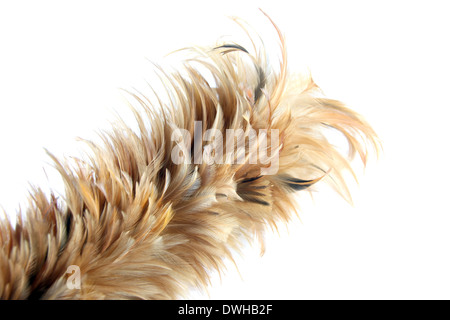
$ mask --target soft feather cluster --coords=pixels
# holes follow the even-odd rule
[[[48,196],[39,187],[31,191],[28,207],[13,227],[8,219],[2,219],[0,227],[0,298],[5,299],[174,299],[183,297],[193,287],[206,288],[211,270],[221,271],[226,259],[232,259],[232,252],[239,249],[244,241],[261,238],[266,227],[287,222],[295,212],[295,194],[320,180],[328,182],[347,199],[349,195],[342,172],[352,172],[349,161],[357,154],[365,164],[368,148],[378,149],[377,136],[363,118],[337,101],[325,98],[311,78],[289,76],[283,35],[274,24],[279,36],[282,52],[279,69],[271,71],[262,50],[251,53],[238,44],[222,43],[210,48],[190,49],[195,55],[185,61],[183,71],[167,74],[161,71],[170,93],[170,103],[155,103],[140,95],[133,95],[139,106],[133,109],[139,130],[133,130],[125,122],[102,135],[102,145],[89,142],[90,150],[84,160],[62,161],[51,155],[65,185],[64,197]],[[229,161],[214,163],[187,161],[175,163],[171,160],[173,150],[185,142],[173,138],[174,128],[180,128],[191,134],[188,143],[194,142],[194,122],[201,123],[203,132],[214,128],[225,135],[227,129],[242,130],[246,149],[241,162]],[[255,142],[247,138],[250,130],[267,130],[267,152],[278,157],[276,174],[260,174],[267,163],[249,161]],[[342,154],[329,141],[324,132],[331,127],[343,134],[348,143],[348,154]],[[78,267],[79,287],[70,286],[69,281],[74,274],[69,272],[71,266]],[[209,141],[202,140],[201,152]],[[270,132],[277,132],[277,139],[272,139]],[[193,148],[190,157],[199,156]],[[199,71],[199,65],[210,74]]]

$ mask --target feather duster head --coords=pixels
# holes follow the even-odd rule
[[[323,97],[318,87],[310,77],[297,77],[289,75],[284,36],[274,24],[279,36],[282,56],[279,70],[271,70],[262,51],[252,53],[236,43],[222,43],[209,48],[191,48],[192,57],[185,60],[183,70],[168,74],[160,69],[160,74],[170,93],[170,102],[152,101],[138,94],[131,93],[139,107],[133,107],[138,131],[123,123],[102,134],[102,145],[87,141],[90,150],[85,159],[60,160],[49,153],[64,182],[64,197],[48,196],[39,188],[31,189],[28,208],[13,226],[7,218],[0,223],[0,298],[5,299],[171,299],[183,297],[191,287],[207,287],[211,270],[222,271],[225,259],[232,259],[232,252],[239,249],[244,241],[262,237],[266,227],[289,221],[295,209],[295,192],[306,190],[320,180],[327,182],[349,201],[350,197],[343,175],[344,171],[353,172],[349,161],[356,155],[365,163],[369,148],[378,150],[379,144],[375,133],[362,117],[338,101]],[[348,142],[348,154],[342,154],[329,141],[324,132],[331,128],[341,133]],[[200,64],[208,75],[197,70]]]

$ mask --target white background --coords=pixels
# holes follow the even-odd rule
[[[150,76],[150,61],[160,62],[166,53],[184,46],[214,44],[221,36],[243,35],[226,16],[233,15],[246,19],[266,39],[276,36],[257,7],[262,7],[275,21],[286,35],[291,71],[307,67],[326,95],[343,101],[365,116],[378,132],[384,144],[384,152],[379,161],[371,161],[357,188],[353,187],[354,207],[325,190],[319,190],[312,201],[305,195],[301,215],[286,229],[280,228],[280,235],[268,233],[266,254],[261,258],[257,246],[245,248],[242,258],[237,258],[240,274],[231,266],[222,279],[214,276],[209,294],[193,292],[191,298],[235,299],[450,299],[450,287],[449,132],[449,21],[446,1],[189,1],[0,1],[0,203],[10,215],[24,202],[29,182],[47,187],[46,174],[52,175],[44,147],[58,155],[77,155],[80,148],[75,137],[92,138],[96,129],[108,127],[108,121],[114,119],[113,109],[119,112],[127,107],[118,88],[141,89]]]

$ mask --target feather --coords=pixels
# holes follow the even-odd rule
[[[30,191],[29,205],[14,227],[6,217],[0,223],[0,298],[5,299],[173,299],[185,297],[190,289],[207,287],[211,270],[222,272],[226,259],[232,259],[232,252],[239,250],[243,241],[263,238],[266,227],[288,222],[295,210],[296,191],[306,192],[318,181],[327,182],[347,199],[351,199],[343,174],[346,170],[353,174],[350,161],[357,154],[365,166],[368,150],[379,150],[379,142],[374,131],[362,117],[338,101],[323,97],[313,79],[293,77],[288,71],[285,40],[279,28],[270,20],[279,35],[281,55],[279,70],[272,69],[265,59],[264,49],[251,53],[241,45],[233,43],[220,43],[210,48],[190,48],[194,56],[184,61],[184,69],[170,74],[160,70],[160,76],[170,94],[170,104],[164,104],[156,94],[157,104],[138,94],[131,94],[140,107],[131,107],[139,128],[135,131],[122,122],[112,130],[101,134],[102,144],[85,141],[89,149],[86,160],[61,160],[49,153],[64,182],[65,192],[60,198],[36,188]],[[341,133],[348,143],[350,153],[343,155],[328,141],[325,132],[328,127]],[[196,68],[198,63],[213,76],[212,82]],[[74,275],[79,276],[80,287],[74,289],[70,281]],[[68,272],[73,265],[80,270],[78,274]],[[181,161],[175,162],[173,157],[182,154]],[[211,161],[203,161],[207,150]]]

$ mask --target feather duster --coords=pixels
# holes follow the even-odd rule
[[[62,198],[34,187],[30,192],[28,208],[18,215],[16,224],[6,217],[0,221],[0,298],[5,299],[175,299],[185,297],[190,289],[207,287],[211,271],[222,271],[225,262],[247,241],[261,240],[266,229],[289,221],[296,212],[296,192],[307,192],[318,180],[328,183],[347,200],[351,198],[343,176],[346,171],[352,173],[350,161],[356,154],[365,164],[369,148],[377,150],[379,146],[376,134],[362,117],[338,101],[325,98],[311,77],[294,77],[288,71],[285,41],[279,28],[272,22],[280,40],[281,55],[279,68],[271,68],[261,48],[252,53],[237,43],[221,43],[209,48],[191,48],[181,70],[168,73],[161,69],[160,74],[169,94],[169,103],[157,98],[155,102],[139,94],[131,93],[139,106],[132,107],[138,130],[123,123],[101,134],[102,143],[86,142],[90,148],[84,159],[62,160],[49,153],[64,182],[65,189]],[[326,131],[331,129],[341,133],[348,143],[348,154],[343,154],[327,138]]]

